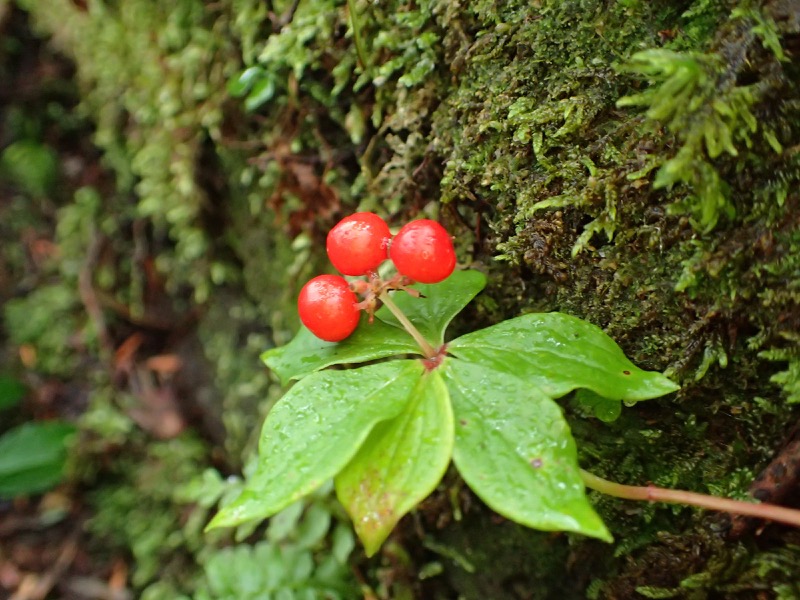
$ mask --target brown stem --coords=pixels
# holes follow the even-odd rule
[[[800,527],[800,511],[770,504],[759,504],[711,496],[687,491],[666,489],[653,486],[633,486],[620,484],[608,481],[581,469],[581,476],[585,485],[589,488],[605,494],[625,499],[642,501],[659,502],[697,506],[702,508],[766,519]]]
[[[436,350],[430,344],[396,304],[392,301],[387,292],[382,292],[379,297],[383,304],[387,307],[419,345],[425,357],[429,359],[435,357],[437,354]]]

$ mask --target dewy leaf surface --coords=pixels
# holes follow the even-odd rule
[[[375,553],[399,520],[403,516],[432,492],[443,476],[450,461],[453,447],[453,417],[447,390],[439,371],[435,370],[422,375],[411,394],[411,400],[400,414],[391,420],[378,423],[353,459],[335,479],[337,495],[351,516],[356,532],[364,545],[368,557]]]
[[[266,351],[261,357],[268,367],[274,371],[285,385],[293,379],[299,379],[328,366],[345,363],[350,364],[364,362],[396,355],[414,353],[419,354],[420,350],[413,338],[405,331],[389,325],[376,318],[371,325],[367,320],[367,316],[363,315],[358,327],[352,335],[340,342],[327,342],[315,337],[306,327],[301,327],[296,336],[286,345]]]
[[[515,522],[541,530],[563,530],[611,541],[610,534],[586,498],[578,467],[576,446],[558,405],[529,382],[487,366],[450,358],[444,364],[445,379],[453,406],[455,421],[455,441],[453,459],[461,475],[472,490],[492,509]]]
[[[425,338],[435,346],[440,346],[444,341],[444,333],[451,320],[485,287],[486,278],[483,273],[473,270],[455,271],[448,279],[436,284],[418,284],[412,285],[425,297],[416,298],[403,291],[393,292],[392,299],[420,331]],[[403,327],[387,308],[383,307],[375,313],[378,318],[399,328]]]
[[[351,460],[377,422],[393,418],[403,410],[424,369],[419,360],[397,360],[345,371],[322,371],[306,377],[292,388],[270,411],[264,424],[260,440],[258,468],[237,499],[218,513],[208,527],[234,526],[253,519],[268,517],[317,488],[335,475]]]
[[[631,363],[616,343],[599,328],[578,318],[556,312],[528,314],[463,336],[449,343],[448,351],[457,357],[520,377],[549,396],[559,397],[576,388],[587,388],[610,400],[642,400],[657,397],[677,390],[678,386],[659,373],[643,371]]]

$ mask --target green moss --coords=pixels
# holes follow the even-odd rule
[[[644,367],[666,369],[685,386],[673,406],[663,401],[624,410],[622,418],[605,432],[576,418],[572,424],[587,465],[618,481],[660,484],[740,497],[783,436],[783,423],[792,420],[790,408],[753,400],[753,391],[775,400],[777,391],[769,382],[770,373],[755,350],[771,343],[781,350],[766,355],[791,361],[795,321],[775,323],[776,314],[796,314],[794,243],[786,241],[795,226],[785,190],[797,185],[795,159],[782,149],[798,136],[792,117],[797,92],[791,67],[783,66],[773,44],[762,45],[761,20],[731,13],[723,3],[699,2],[673,10],[654,3],[640,21],[620,2],[603,13],[607,45],[598,40],[596,3],[578,2],[537,5],[534,19],[516,23],[508,5],[493,14],[492,26],[483,22],[454,92],[436,112],[437,150],[446,162],[441,199],[478,210],[491,227],[484,250],[520,268],[496,267],[497,279],[489,288],[503,316],[526,307],[541,310],[561,309],[601,324]],[[649,507],[626,514],[617,501],[595,499],[621,542],[620,558],[655,542],[662,528],[691,529],[692,511]],[[642,47],[666,46],[635,58],[646,71],[656,58],[665,60],[684,98],[659,93],[659,104],[646,103],[653,112],[641,119],[622,115],[613,108],[619,98],[656,99],[622,68]],[[775,380],[792,394],[792,362]],[[694,589],[715,589],[721,575],[693,581]],[[679,571],[687,577],[700,568],[688,556]],[[732,413],[742,425],[723,435]],[[635,573],[636,561],[611,568]],[[639,585],[644,585],[655,574],[638,572]],[[686,179],[669,179],[682,171]],[[696,235],[692,225],[708,233]]]
[[[4,328],[13,344],[20,346],[27,345],[33,352],[33,362],[37,369],[45,374],[66,377],[73,373],[78,364],[79,358],[68,343],[81,328],[77,314],[78,300],[74,290],[69,286],[54,284],[47,286],[41,286],[24,298],[12,300],[6,303],[4,309]],[[92,333],[87,330],[86,342],[94,342]]]
[[[190,581],[197,575],[190,552],[197,548],[201,535],[196,523],[194,531],[182,524],[181,507],[176,503],[175,492],[200,473],[204,450],[196,439],[184,436],[169,441],[148,443],[144,456],[136,454],[135,444],[129,444],[127,457],[114,463],[112,473],[105,473],[105,484],[96,487],[92,493],[92,505],[96,511],[89,524],[89,529],[114,547],[130,549],[136,562],[131,582],[140,589],[158,577],[165,582],[178,583],[185,589],[191,589]]]
[[[628,155],[636,146],[626,146],[621,122],[609,111],[626,83],[613,72],[613,65],[643,44],[653,43],[658,31],[675,22],[675,10],[659,2],[634,10],[617,2],[542,3],[531,19],[526,7],[508,8],[498,15],[503,24],[481,30],[476,43],[468,49],[469,61],[459,80],[459,87],[437,112],[435,131],[446,165],[442,186],[442,201],[488,198],[499,216],[490,224],[504,238],[513,222],[516,231],[500,245],[501,258],[523,263],[526,246],[525,225],[545,208],[573,206],[595,213],[598,220],[579,244],[586,247],[593,234],[601,231],[613,236],[618,207],[626,204],[620,189],[627,173],[618,168],[623,164],[632,171],[641,170],[643,161],[638,159],[634,170]]]

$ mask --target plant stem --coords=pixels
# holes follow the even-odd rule
[[[580,473],[584,483],[587,487],[599,492],[624,499],[690,505],[712,510],[744,515],[788,524],[800,528],[800,510],[791,509],[771,504],[759,504],[736,500],[716,497],[699,493],[661,488],[653,486],[632,486],[615,483],[601,478],[581,469]]]
[[[437,355],[436,351],[396,304],[392,301],[387,292],[384,292],[379,295],[379,298],[383,303],[387,307],[419,345],[425,357],[430,359]]]
[[[356,50],[357,58],[362,70],[366,71],[367,67],[366,56],[363,46],[363,42],[361,37],[360,22],[357,12],[355,0],[347,0],[347,4],[353,33],[353,39]]]

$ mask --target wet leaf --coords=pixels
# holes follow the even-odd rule
[[[416,284],[411,287],[420,291],[424,298],[415,298],[407,293],[400,291],[393,294],[393,300],[433,346],[440,346],[444,341],[444,333],[451,320],[485,287],[486,278],[483,273],[473,270],[455,271],[448,279],[436,284]],[[383,307],[375,314],[378,318],[401,329],[400,324],[387,308]]]
[[[551,397],[559,397],[576,388],[585,388],[611,400],[642,400],[657,397],[677,390],[678,386],[659,373],[644,371],[633,365],[616,343],[599,328],[578,318],[556,312],[531,314],[505,321],[494,326],[465,335],[451,342],[448,347],[450,353],[465,360],[522,378]]]
[[[285,386],[293,379],[300,379],[314,372],[329,366],[339,364],[354,364],[402,354],[420,354],[420,350],[413,338],[404,330],[400,330],[376,318],[370,325],[365,314],[356,330],[351,336],[340,342],[327,342],[315,337],[306,327],[301,327],[297,335],[286,345],[266,351],[261,357],[265,364],[277,374]]]
[[[221,510],[207,528],[234,526],[255,519],[268,517],[314,490],[333,477],[352,459],[376,423],[397,416],[409,401],[409,395],[424,370],[420,361],[398,360],[345,371],[322,371],[309,376],[298,383],[272,408],[265,421],[260,439],[258,468],[238,498]]]
[[[374,554],[400,519],[433,491],[443,476],[450,461],[453,445],[453,417],[447,390],[439,372],[433,371],[422,376],[411,394],[411,400],[396,418],[377,424],[356,455],[335,480],[337,495],[351,516],[356,532],[364,545],[367,556]]]
[[[541,530],[563,530],[611,541],[611,536],[586,498],[577,462],[577,451],[568,426],[557,404],[528,381],[488,366],[449,358],[444,365],[445,379],[452,402],[455,419],[455,443],[453,459],[461,475],[472,490],[492,509],[515,522]]]

